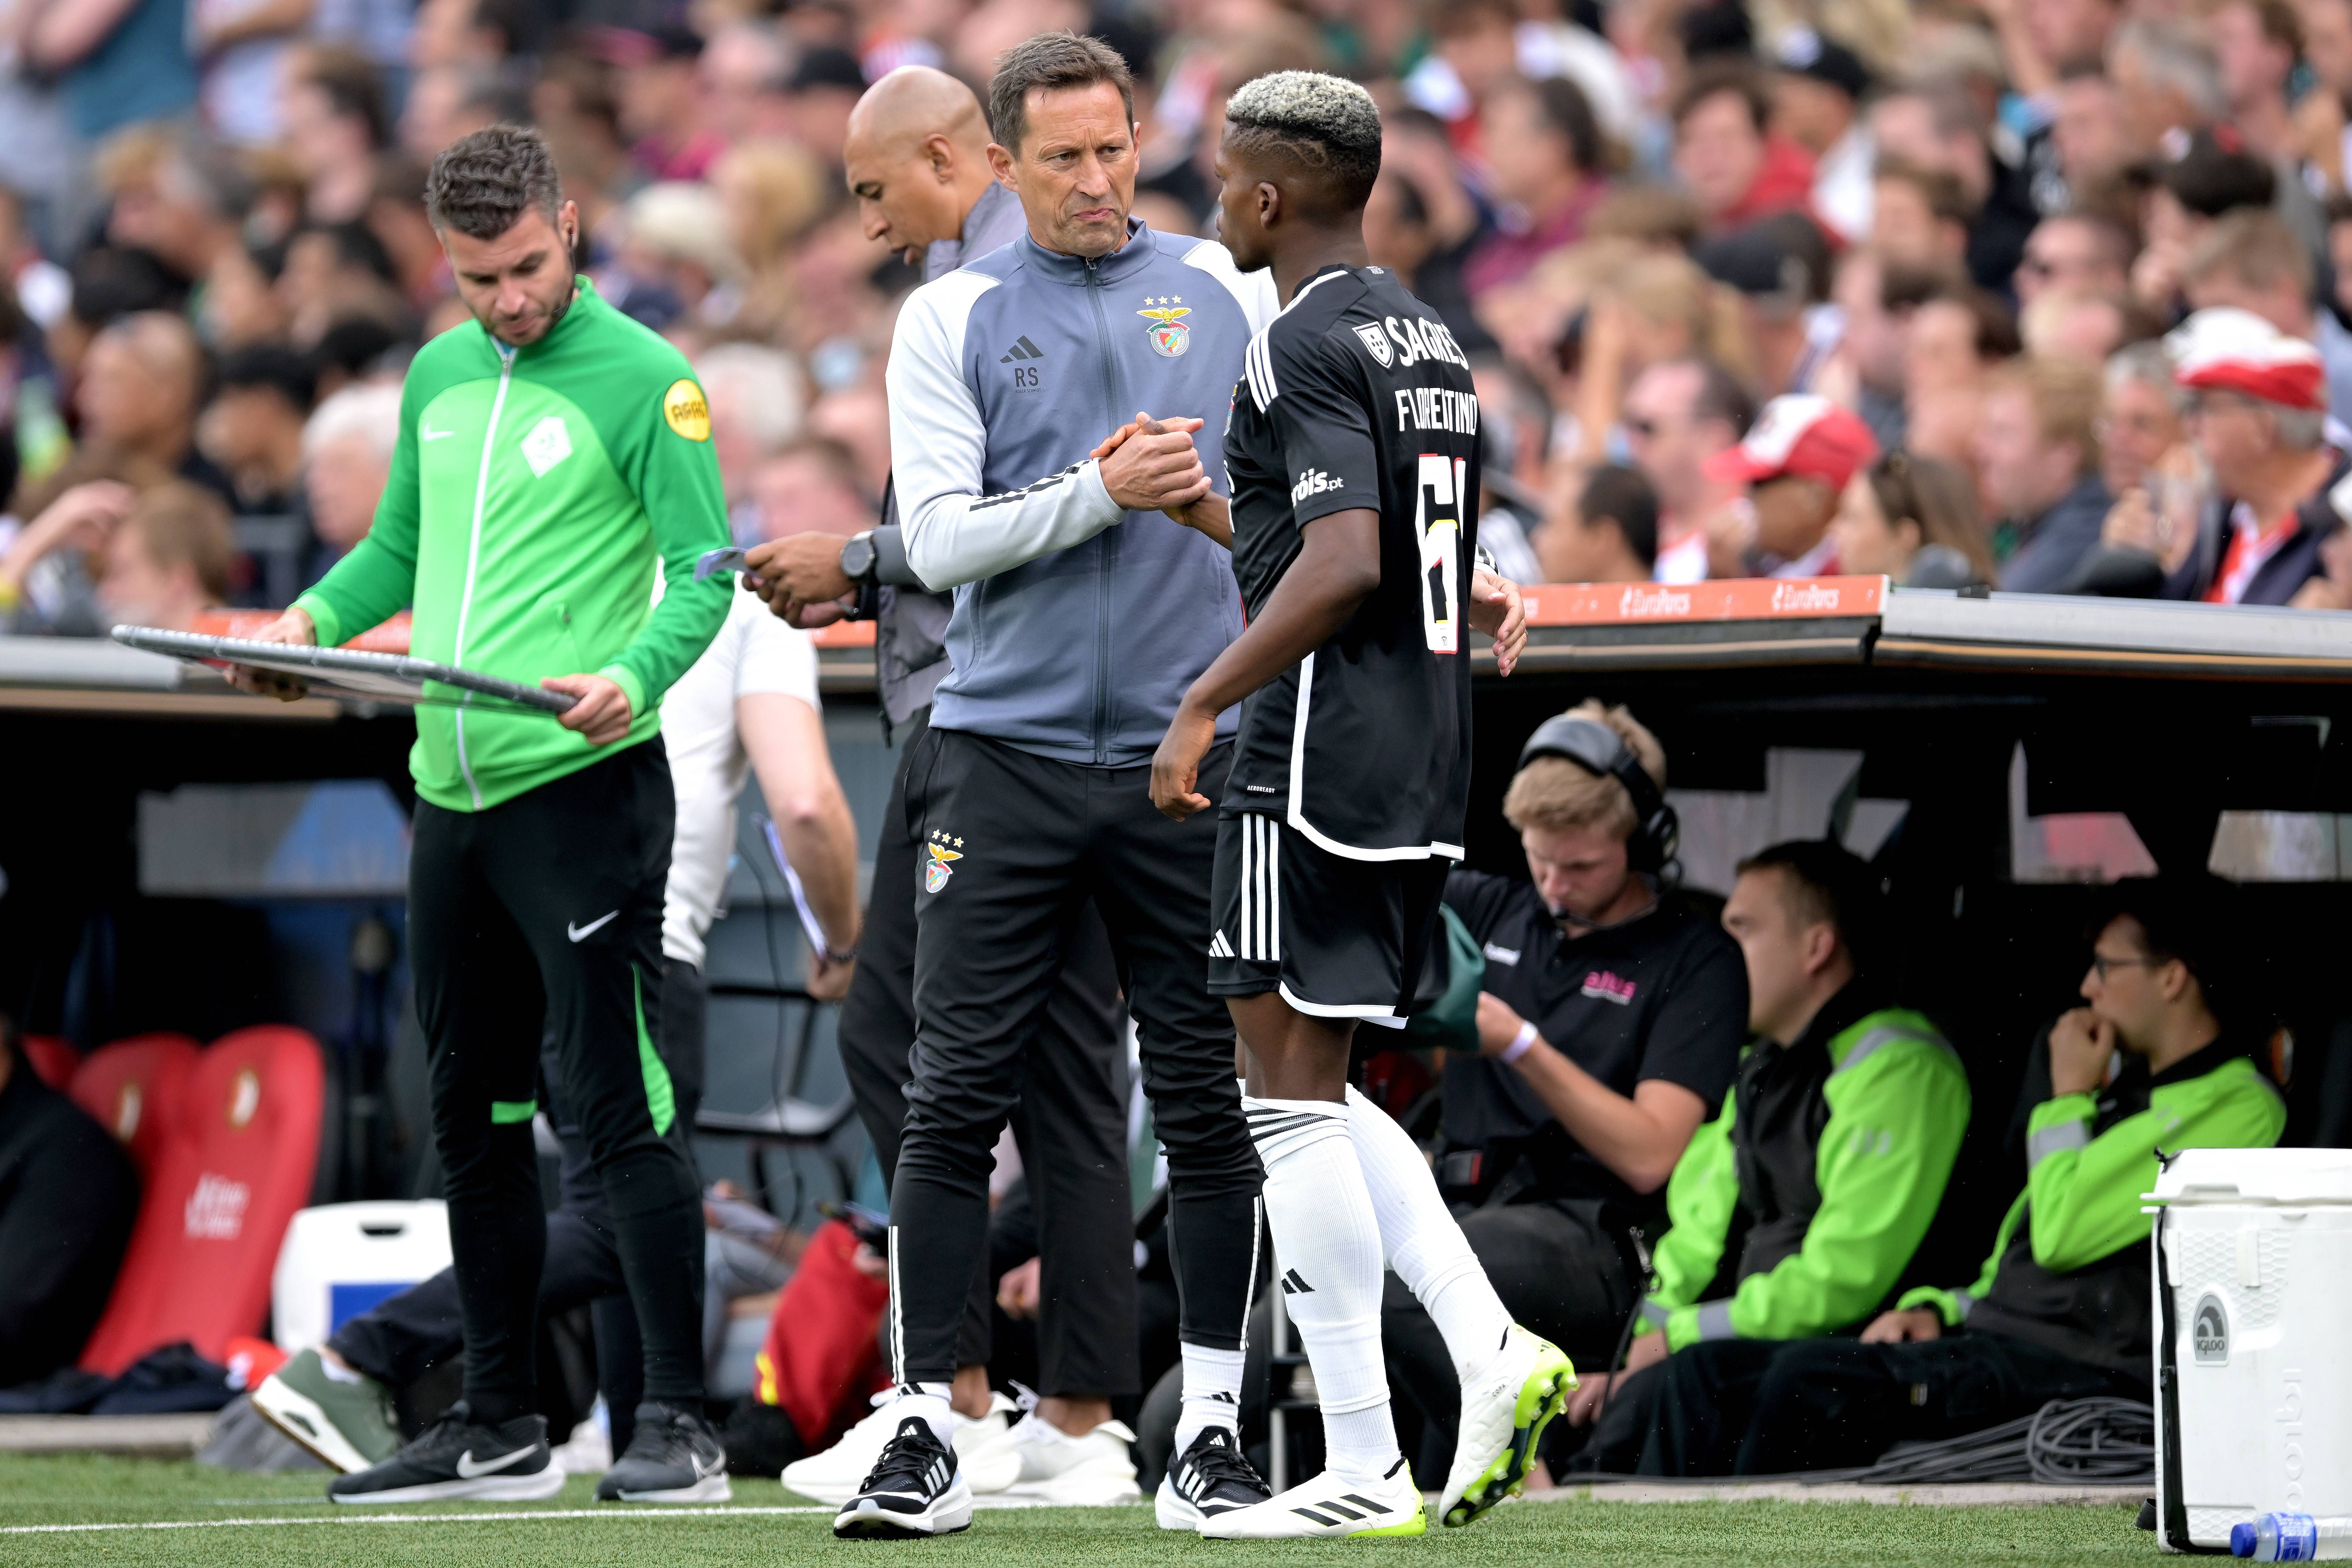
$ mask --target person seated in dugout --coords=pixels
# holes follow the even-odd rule
[[[1745,1034],[1747,983],[1736,945],[1719,925],[1712,900],[1678,891],[1662,874],[1673,853],[1673,818],[1662,797],[1664,749],[1624,709],[1587,702],[1540,725],[1528,742],[1502,805],[1526,852],[1529,880],[1457,869],[1448,878],[1444,903],[1485,957],[1475,1016],[1476,1051],[1450,1054],[1443,1076],[1444,1152],[1436,1173],[1473,1248],[1514,1318],[1564,1348],[1579,1365],[1606,1365],[1643,1279],[1635,1229],[1656,1235],[1663,1216],[1662,1192],[1676,1161],[1730,1081]],[[1457,1373],[1430,1316],[1391,1276],[1381,1325],[1390,1380],[1450,1453],[1460,1407]]]
[[[140,1199],[140,1181],[131,1160],[108,1131],[36,1073],[6,1014],[0,1014],[0,1389],[33,1382],[73,1363],[101,1317],[134,1225]]]
[[[2047,1032],[2047,1079],[2024,1122],[2025,1185],[2007,1212],[1979,1276],[1967,1287],[1912,1289],[1853,1340],[1738,1344],[1705,1359],[1677,1356],[1666,1366],[1643,1469],[1672,1474],[1759,1474],[1870,1465],[1895,1443],[1950,1438],[2030,1415],[2048,1401],[2105,1395],[2151,1400],[2150,1217],[2141,1206],[2158,1173],[2158,1149],[2273,1146],[2285,1122],[2283,1100],[2248,1058],[2257,1039],[2214,1011],[2225,924],[2214,915],[2217,889],[2186,880],[2136,879],[2118,884],[2094,931],[2081,1006],[2061,1016]]]
[[[1829,841],[1788,841],[1743,861],[1722,919],[1746,959],[1750,1038],[1721,1113],[1696,1135],[1666,1186],[1669,1227],[1654,1250],[1655,1287],[1643,1304],[1622,1373],[1587,1373],[1568,1411],[1572,1424],[1599,1423],[1580,1468],[1673,1474],[1695,1438],[1674,1426],[1682,1410],[1663,1396],[1720,1364],[1738,1364],[1759,1353],[1759,1342],[1821,1338],[1860,1325],[1885,1302],[1910,1261],[1939,1204],[1970,1114],[1969,1083],[1957,1054],[1923,1014],[1892,1005],[1870,958],[1885,921],[1874,874],[1853,854]]]

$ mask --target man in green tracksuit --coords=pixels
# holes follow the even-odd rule
[[[2273,1146],[2284,1126],[2284,1102],[2247,1056],[2256,1037],[2222,1026],[2210,998],[2220,963],[2211,885],[2140,881],[2119,884],[2096,931],[2082,992],[2089,1005],[2063,1014],[2049,1030],[2047,1085],[2025,1120],[2026,1184],[2008,1211],[1979,1277],[1966,1289],[1914,1289],[1854,1339],[1765,1346],[1762,1363],[1727,1377],[1676,1379],[1661,1402],[1666,1456],[1683,1472],[1760,1474],[1869,1465],[1895,1442],[1941,1440],[2030,1415],[2049,1400],[2106,1395],[2149,1401],[2153,1345],[2147,1215],[2141,1202],[2158,1174],[2158,1150]],[[2125,1064],[2109,1082],[2107,1067],[2119,1048]]]
[[[1657,1286],[1642,1305],[1636,1336],[1583,1463],[1603,1469],[1660,1472],[1662,1395],[1697,1368],[1744,1364],[1768,1343],[1832,1334],[1863,1321],[1885,1301],[1934,1217],[1969,1118],[1969,1084],[1956,1053],[1922,1014],[1886,1005],[1859,956],[1883,919],[1872,873],[1853,855],[1825,840],[1776,845],[1744,863],[1722,919],[1747,960],[1752,1035],[1722,1112],[1696,1134],[1667,1183],[1668,1229],[1653,1254]],[[1591,1420],[1603,1390],[1579,1393],[1570,1419]]]
[[[645,1394],[629,1449],[597,1489],[600,1498],[674,1502],[725,1498],[724,1454],[703,1422],[700,1315],[704,1239],[698,1189],[674,1087],[651,1042],[660,1037],[661,916],[676,810],[657,709],[665,690],[700,656],[725,616],[730,578],[695,582],[697,558],[729,540],[704,395],[677,352],[604,303],[571,268],[580,223],[538,133],[502,125],[463,138],[436,160],[426,204],[474,321],[434,339],[410,365],[391,474],[370,535],[265,634],[275,640],[336,645],[412,603],[417,656],[575,695],[561,721],[439,692],[418,710],[408,931],[419,1017],[429,1043],[435,1132],[444,1171],[466,1351],[464,1401],[388,1461],[330,1484],[340,1502],[549,1496],[563,1484],[535,1405],[536,1297],[545,1237],[531,1127],[541,1030],[556,1038],[567,1093],[603,1180],[646,1354]]]

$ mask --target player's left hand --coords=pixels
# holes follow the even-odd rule
[[[1663,1329],[1645,1334],[1636,1335],[1628,1349],[1624,1373],[1629,1375],[1664,1360],[1670,1352]]]
[[[1498,673],[1507,677],[1512,673],[1528,637],[1524,607],[1518,584],[1480,567],[1475,571],[1468,616],[1473,627],[1493,637]]]
[[[1150,789],[1154,805],[1171,818],[1181,821],[1209,808],[1213,803],[1195,790],[1200,762],[1214,742],[1216,714],[1197,712],[1189,702],[1181,704],[1153,757]]]
[[[631,703],[625,690],[616,683],[600,675],[583,674],[542,679],[541,685],[544,689],[572,694],[580,700],[558,718],[562,726],[582,733],[593,745],[606,745],[627,736],[632,721]]]
[[[836,1002],[845,996],[855,974],[856,960],[853,957],[832,959],[820,955],[813,955],[810,971],[805,983],[806,991],[813,999],[819,1002]]]

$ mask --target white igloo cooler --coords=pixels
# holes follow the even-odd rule
[[[2176,1156],[2160,1174],[2155,1193],[2156,1367],[2159,1539],[2167,1550],[2228,1549],[2231,1526],[2276,1510],[2326,1516],[2352,1514],[2352,1151],[2330,1149],[2193,1149]]]
[[[322,1343],[341,1324],[451,1265],[446,1204],[434,1200],[412,1202],[373,1201],[317,1206],[295,1214],[273,1268],[272,1331],[275,1342],[289,1355]]]

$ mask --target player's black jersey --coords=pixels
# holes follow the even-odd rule
[[[1366,860],[1461,856],[1470,759],[1470,693],[1466,622],[1480,478],[1476,400],[1466,356],[1430,308],[1410,295],[1384,268],[1330,268],[1301,285],[1289,306],[1250,343],[1225,436],[1234,569],[1247,612],[1255,617],[1301,549],[1303,525],[1341,510],[1375,508],[1380,515],[1381,583],[1337,635],[1297,667],[1244,700],[1224,810],[1276,812],[1324,849]]]

